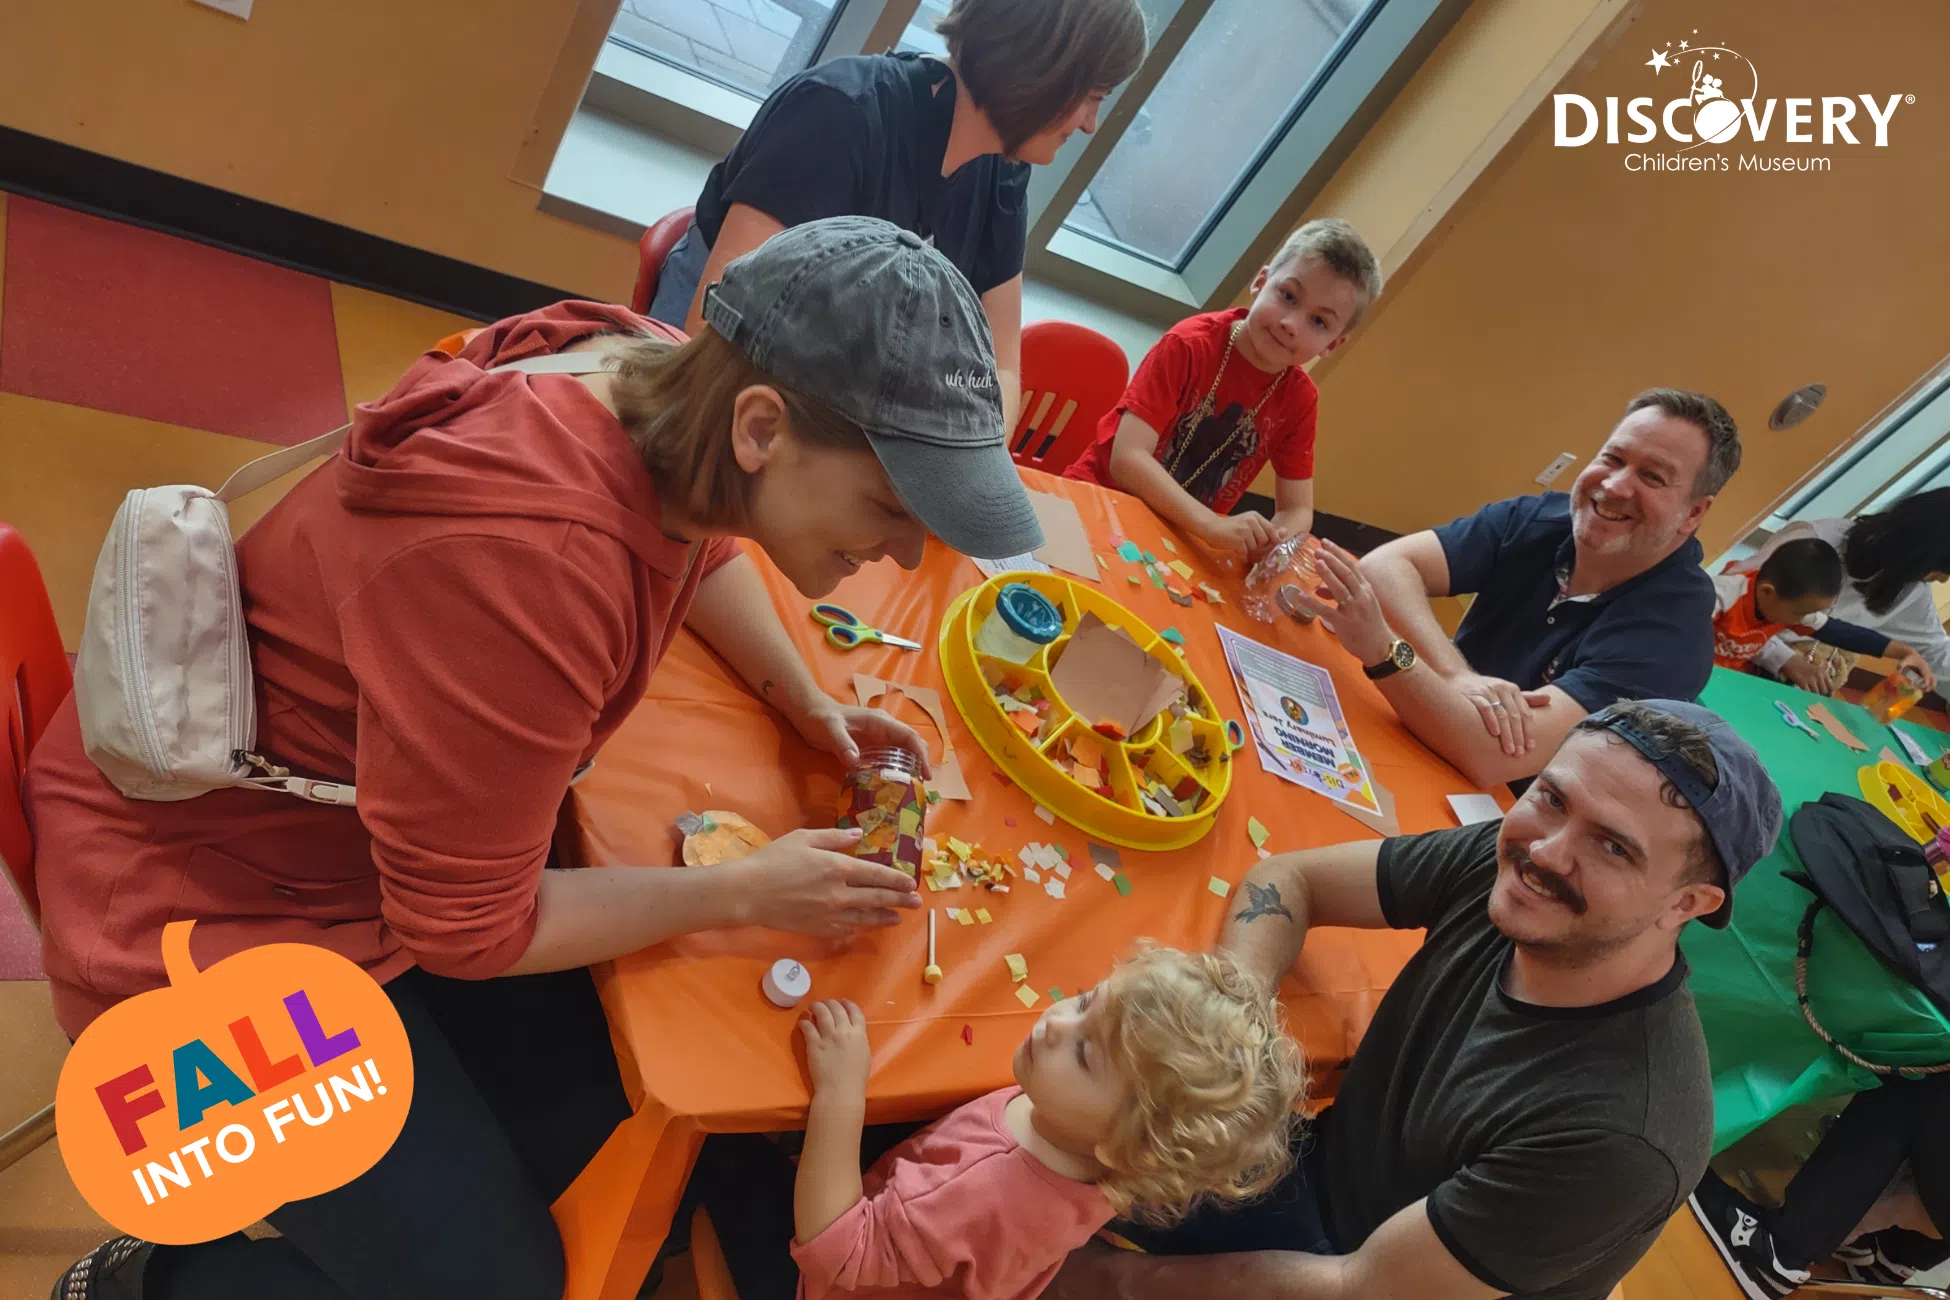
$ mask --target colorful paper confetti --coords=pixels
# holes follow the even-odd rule
[[[1181,646],[1185,644],[1184,635],[1174,626],[1169,626],[1159,633],[1162,639],[1174,645]]]
[[[1038,804],[1034,810],[1036,816],[1042,820],[1047,824],[1054,825],[1056,820],[1056,816],[1053,811]]]
[[[1231,891],[1231,885],[1226,881],[1215,876],[1209,879],[1208,888],[1210,892],[1222,898],[1228,897]]]
[[[1169,538],[1165,538],[1160,542],[1168,552],[1175,554],[1178,552],[1174,542]]]
[[[1190,566],[1182,560],[1172,560],[1167,566],[1182,579],[1189,581],[1193,578],[1194,572]]]
[[[1127,540],[1119,543],[1117,547],[1117,552],[1120,558],[1126,562],[1135,563],[1139,562],[1142,557],[1140,550],[1134,543]]]
[[[1132,892],[1132,886],[1126,877],[1121,873],[1116,873],[1112,882],[1121,896],[1129,896]]]
[[[1016,998],[1027,1008],[1034,1008],[1039,1001],[1039,994],[1034,990],[1026,985],[1019,985],[1016,990]]]
[[[1019,953],[1011,953],[1004,956],[1005,964],[1009,970],[1012,980],[1019,982],[1026,979],[1027,972],[1026,961]]]
[[[1059,1003],[1064,1000],[1064,995],[1060,987],[1053,987],[1048,990],[1048,995],[1053,1002]]]
[[[992,917],[990,913],[986,908],[976,909],[976,918],[979,923],[985,925],[992,923]]]
[[[1266,827],[1255,817],[1250,817],[1247,829],[1250,837],[1256,848],[1263,848],[1270,834]]]
[[[1113,881],[1117,874],[1114,869],[1105,864],[1100,863],[1095,866],[1096,873],[1107,882]]]

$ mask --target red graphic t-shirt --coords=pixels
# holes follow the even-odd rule
[[[1235,349],[1220,378],[1209,416],[1192,419],[1212,387],[1234,325],[1246,316],[1245,308],[1188,317],[1165,334],[1140,363],[1118,406],[1103,417],[1091,446],[1064,472],[1067,477],[1118,487],[1110,469],[1112,445],[1124,412],[1131,412],[1159,433],[1157,457],[1194,498],[1221,515],[1229,512],[1269,460],[1280,479],[1312,479],[1318,392],[1309,375],[1295,367],[1271,376],[1256,368]],[[1243,418],[1257,407],[1249,429]]]

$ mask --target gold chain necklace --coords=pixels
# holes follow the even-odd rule
[[[1230,434],[1189,477],[1181,477],[1178,471],[1192,440],[1189,434],[1212,416],[1215,408],[1215,399],[1238,337],[1246,324],[1242,318],[1230,330],[1225,351],[1209,390],[1190,414],[1182,418],[1180,427],[1187,435],[1175,455],[1164,467],[1181,485],[1196,481],[1207,469],[1243,435],[1257,435],[1256,416],[1287,376],[1285,368],[1276,375],[1253,408],[1246,412]]]

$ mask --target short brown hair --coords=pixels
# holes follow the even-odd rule
[[[1004,154],[1011,157],[1033,135],[1059,122],[1093,92],[1107,92],[1131,77],[1142,63],[1147,47],[1145,20],[1135,0],[957,0],[936,26],[966,91],[1001,136]]]
[[[1307,1081],[1301,1050],[1285,1031],[1280,1004],[1226,953],[1194,953],[1145,944],[1114,969],[1103,988],[1108,1054],[1132,1095],[1095,1155],[1110,1171],[1100,1185],[1118,1216],[1155,1225],[1170,1225],[1204,1202],[1239,1202],[1273,1188],[1291,1167],[1296,1107],[1304,1101]]]
[[[1717,786],[1720,772],[1709,735],[1693,723],[1634,700],[1619,700],[1598,713],[1580,719],[1573,731],[1596,733],[1618,743],[1627,743],[1608,728],[1609,720],[1619,717],[1629,722],[1634,730],[1651,739],[1665,754],[1678,757],[1711,790]],[[1717,849],[1706,830],[1703,820],[1699,822],[1699,833],[1688,857],[1681,883],[1703,883],[1728,888],[1727,877]],[[1678,789],[1661,774],[1661,800],[1670,806],[1697,812]]]
[[[1740,466],[1741,449],[1736,422],[1724,406],[1714,398],[1702,393],[1671,388],[1650,388],[1634,396],[1625,409],[1624,417],[1649,407],[1655,407],[1669,416],[1693,423],[1706,435],[1709,443],[1708,457],[1696,477],[1693,488],[1694,499],[1715,495],[1721,491]]]
[[[753,479],[736,462],[731,431],[736,400],[748,387],[765,386],[780,394],[793,435],[807,444],[843,450],[871,451],[863,429],[823,405],[778,383],[708,325],[682,346],[652,337],[638,338],[621,351],[611,392],[619,418],[665,502],[679,506],[691,521],[709,528],[737,529],[749,522]]]
[[[1361,296],[1353,317],[1345,325],[1350,329],[1381,294],[1384,283],[1378,260],[1370,248],[1350,223],[1339,218],[1318,218],[1305,223],[1292,233],[1268,264],[1268,272],[1276,272],[1295,260],[1311,256],[1333,274],[1353,285]]]

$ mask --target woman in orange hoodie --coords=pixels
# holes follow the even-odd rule
[[[919,901],[910,877],[845,855],[852,831],[801,831],[713,872],[548,869],[557,812],[569,783],[633,707],[681,624],[703,638],[812,745],[844,760],[878,744],[926,750],[902,723],[827,697],[799,657],[738,539],[757,545],[803,594],[820,597],[862,564],[884,558],[915,568],[928,532],[977,557],[1031,551],[1042,537],[1008,454],[981,302],[944,257],[888,223],[850,216],[796,227],[729,266],[707,295],[706,329],[689,342],[617,307],[571,301],[486,328],[455,357],[424,355],[386,398],[360,408],[342,452],[295,487],[236,546],[266,755],[301,774],[358,785],[356,810],[238,788],[173,803],[125,800],[85,756],[71,699],[35,751],[25,791],[39,842],[45,962],[62,1026],[73,1036],[115,1001],[164,984],[159,933],[168,921],[192,917],[198,967],[260,943],[311,942],[355,959],[385,985],[409,1030],[417,1077],[412,1109],[395,1147],[359,1180],[270,1215],[282,1237],[170,1248],[116,1238],[77,1264],[54,1290],[59,1300],[123,1297],[558,1297],[564,1262],[549,1206],[629,1111],[587,966],[690,932],[743,923],[831,936],[892,921]],[[608,368],[587,376],[487,372],[528,355],[599,349]]]

